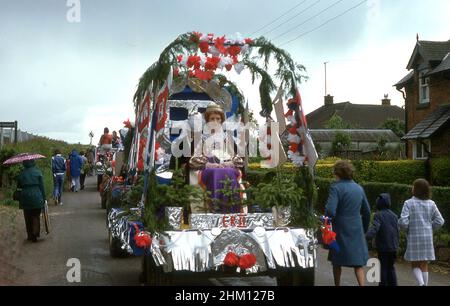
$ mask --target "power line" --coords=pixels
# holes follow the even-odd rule
[[[256,33],[262,30],[271,25],[289,13],[296,8],[300,6],[308,0],[303,0],[302,2],[296,5],[288,10],[280,16],[275,19],[271,22],[267,24],[255,31],[248,35],[250,37],[252,36]]]
[[[280,24],[276,27],[262,34],[262,36],[264,36],[269,33],[272,32],[296,17],[305,12],[320,2],[322,0],[318,0],[311,5],[306,8],[284,22]]]
[[[292,39],[280,45],[281,46],[288,44],[306,35],[319,29],[327,24],[332,21],[344,15],[354,9],[355,9],[363,4],[369,0],[363,0],[356,5],[350,8],[338,15],[330,19],[318,26],[308,31],[303,33]]]
[[[338,4],[344,0],[339,0],[324,9],[315,15],[311,17],[305,21],[293,27],[281,34],[275,37],[273,40],[275,40],[283,36],[297,28],[301,26],[314,19],[320,15],[327,11]]]

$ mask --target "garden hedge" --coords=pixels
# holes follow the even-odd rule
[[[370,182],[360,182],[365,191],[372,210],[374,210],[377,196],[381,193],[390,193],[392,201],[392,210],[399,215],[400,215],[404,202],[411,197],[412,185],[402,184]],[[432,187],[432,198],[436,203],[442,215],[446,221],[445,228],[450,232],[450,187]],[[323,213],[328,196],[329,188],[334,179],[316,177],[315,182],[318,189],[318,198],[314,209],[319,213]],[[257,170],[249,170],[247,173],[247,180],[251,185],[256,186],[261,182],[266,182],[270,181],[274,174],[273,170],[265,169],[261,169]],[[287,171],[293,172],[294,169],[288,169]]]
[[[450,186],[450,158],[432,158],[431,161],[431,166],[432,180],[434,185],[439,186]]]
[[[361,185],[364,189],[372,210],[375,210],[375,203],[377,196],[381,193],[390,193],[392,204],[392,210],[399,216],[401,212],[404,202],[412,196],[412,186],[410,185],[385,183],[379,183],[372,182],[368,183],[361,183]],[[445,221],[444,227],[450,232],[450,187],[432,187],[432,198],[436,203]],[[316,211],[323,212],[327,200],[329,187],[333,181],[330,179],[316,178],[315,182],[318,189],[318,199],[316,205]]]
[[[425,177],[425,169],[423,161],[407,160],[403,160],[401,161],[352,161],[355,168],[355,180],[362,182],[362,181],[369,182],[382,182],[404,184],[411,184],[416,179]],[[333,178],[333,164],[317,164],[316,169],[316,174],[318,177],[329,178]]]

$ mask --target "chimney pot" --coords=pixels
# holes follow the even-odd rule
[[[390,101],[391,103],[391,99],[389,99],[387,94],[385,94],[384,97],[384,99],[382,99],[382,105],[385,106],[389,106],[391,105]]]

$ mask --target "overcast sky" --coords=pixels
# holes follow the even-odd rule
[[[403,106],[402,96],[392,86],[407,73],[406,66],[416,41],[416,33],[424,40],[450,40],[450,1],[446,0],[370,0],[353,9],[362,0],[278,0],[274,1],[250,0],[157,0],[153,1],[85,0],[0,0],[0,121],[18,121],[21,130],[71,142],[89,143],[89,131],[94,131],[96,143],[104,127],[108,126],[112,130],[122,128],[122,122],[128,118],[134,121],[132,98],[140,76],[157,58],[162,49],[180,34],[191,31],[230,36],[239,31],[244,37],[264,35],[288,51],[296,61],[306,67],[309,80],[300,85],[305,111],[309,113],[323,104],[324,88],[324,62],[328,62],[328,93],[335,97],[335,102],[348,101],[361,104],[379,104],[384,94],[389,94],[393,104]],[[260,111],[256,88],[241,76],[238,80],[238,85],[249,100],[250,106],[256,113]],[[67,17],[72,2],[81,4],[79,23]],[[342,17],[331,19],[348,10]]]

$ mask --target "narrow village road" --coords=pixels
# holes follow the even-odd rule
[[[64,206],[50,206],[50,212],[52,223],[52,232],[37,243],[31,243],[26,240],[22,214],[17,217],[18,223],[15,227],[14,235],[8,237],[10,250],[2,254],[9,252],[9,260],[0,272],[8,274],[7,281],[2,284],[20,285],[140,285],[138,279],[141,268],[141,259],[134,257],[116,259],[110,258],[107,235],[105,210],[100,208],[100,197],[95,188],[95,178],[88,176],[86,189],[77,193],[64,193],[63,198]],[[245,279],[235,278],[209,279],[207,285],[260,286],[272,286],[276,284],[274,279],[267,277],[254,277]],[[333,281],[330,264],[326,260],[326,251],[318,249],[318,267],[316,271],[316,286],[333,285]],[[67,281],[66,275],[70,268],[66,264],[71,257],[79,260],[81,264],[81,283],[71,283]],[[400,285],[415,285],[409,267],[406,263],[398,263],[397,268]],[[450,285],[450,274],[430,272],[430,285]],[[356,282],[352,270],[344,268],[342,278],[342,285],[355,286]],[[202,285],[192,279],[189,284],[179,285]]]

